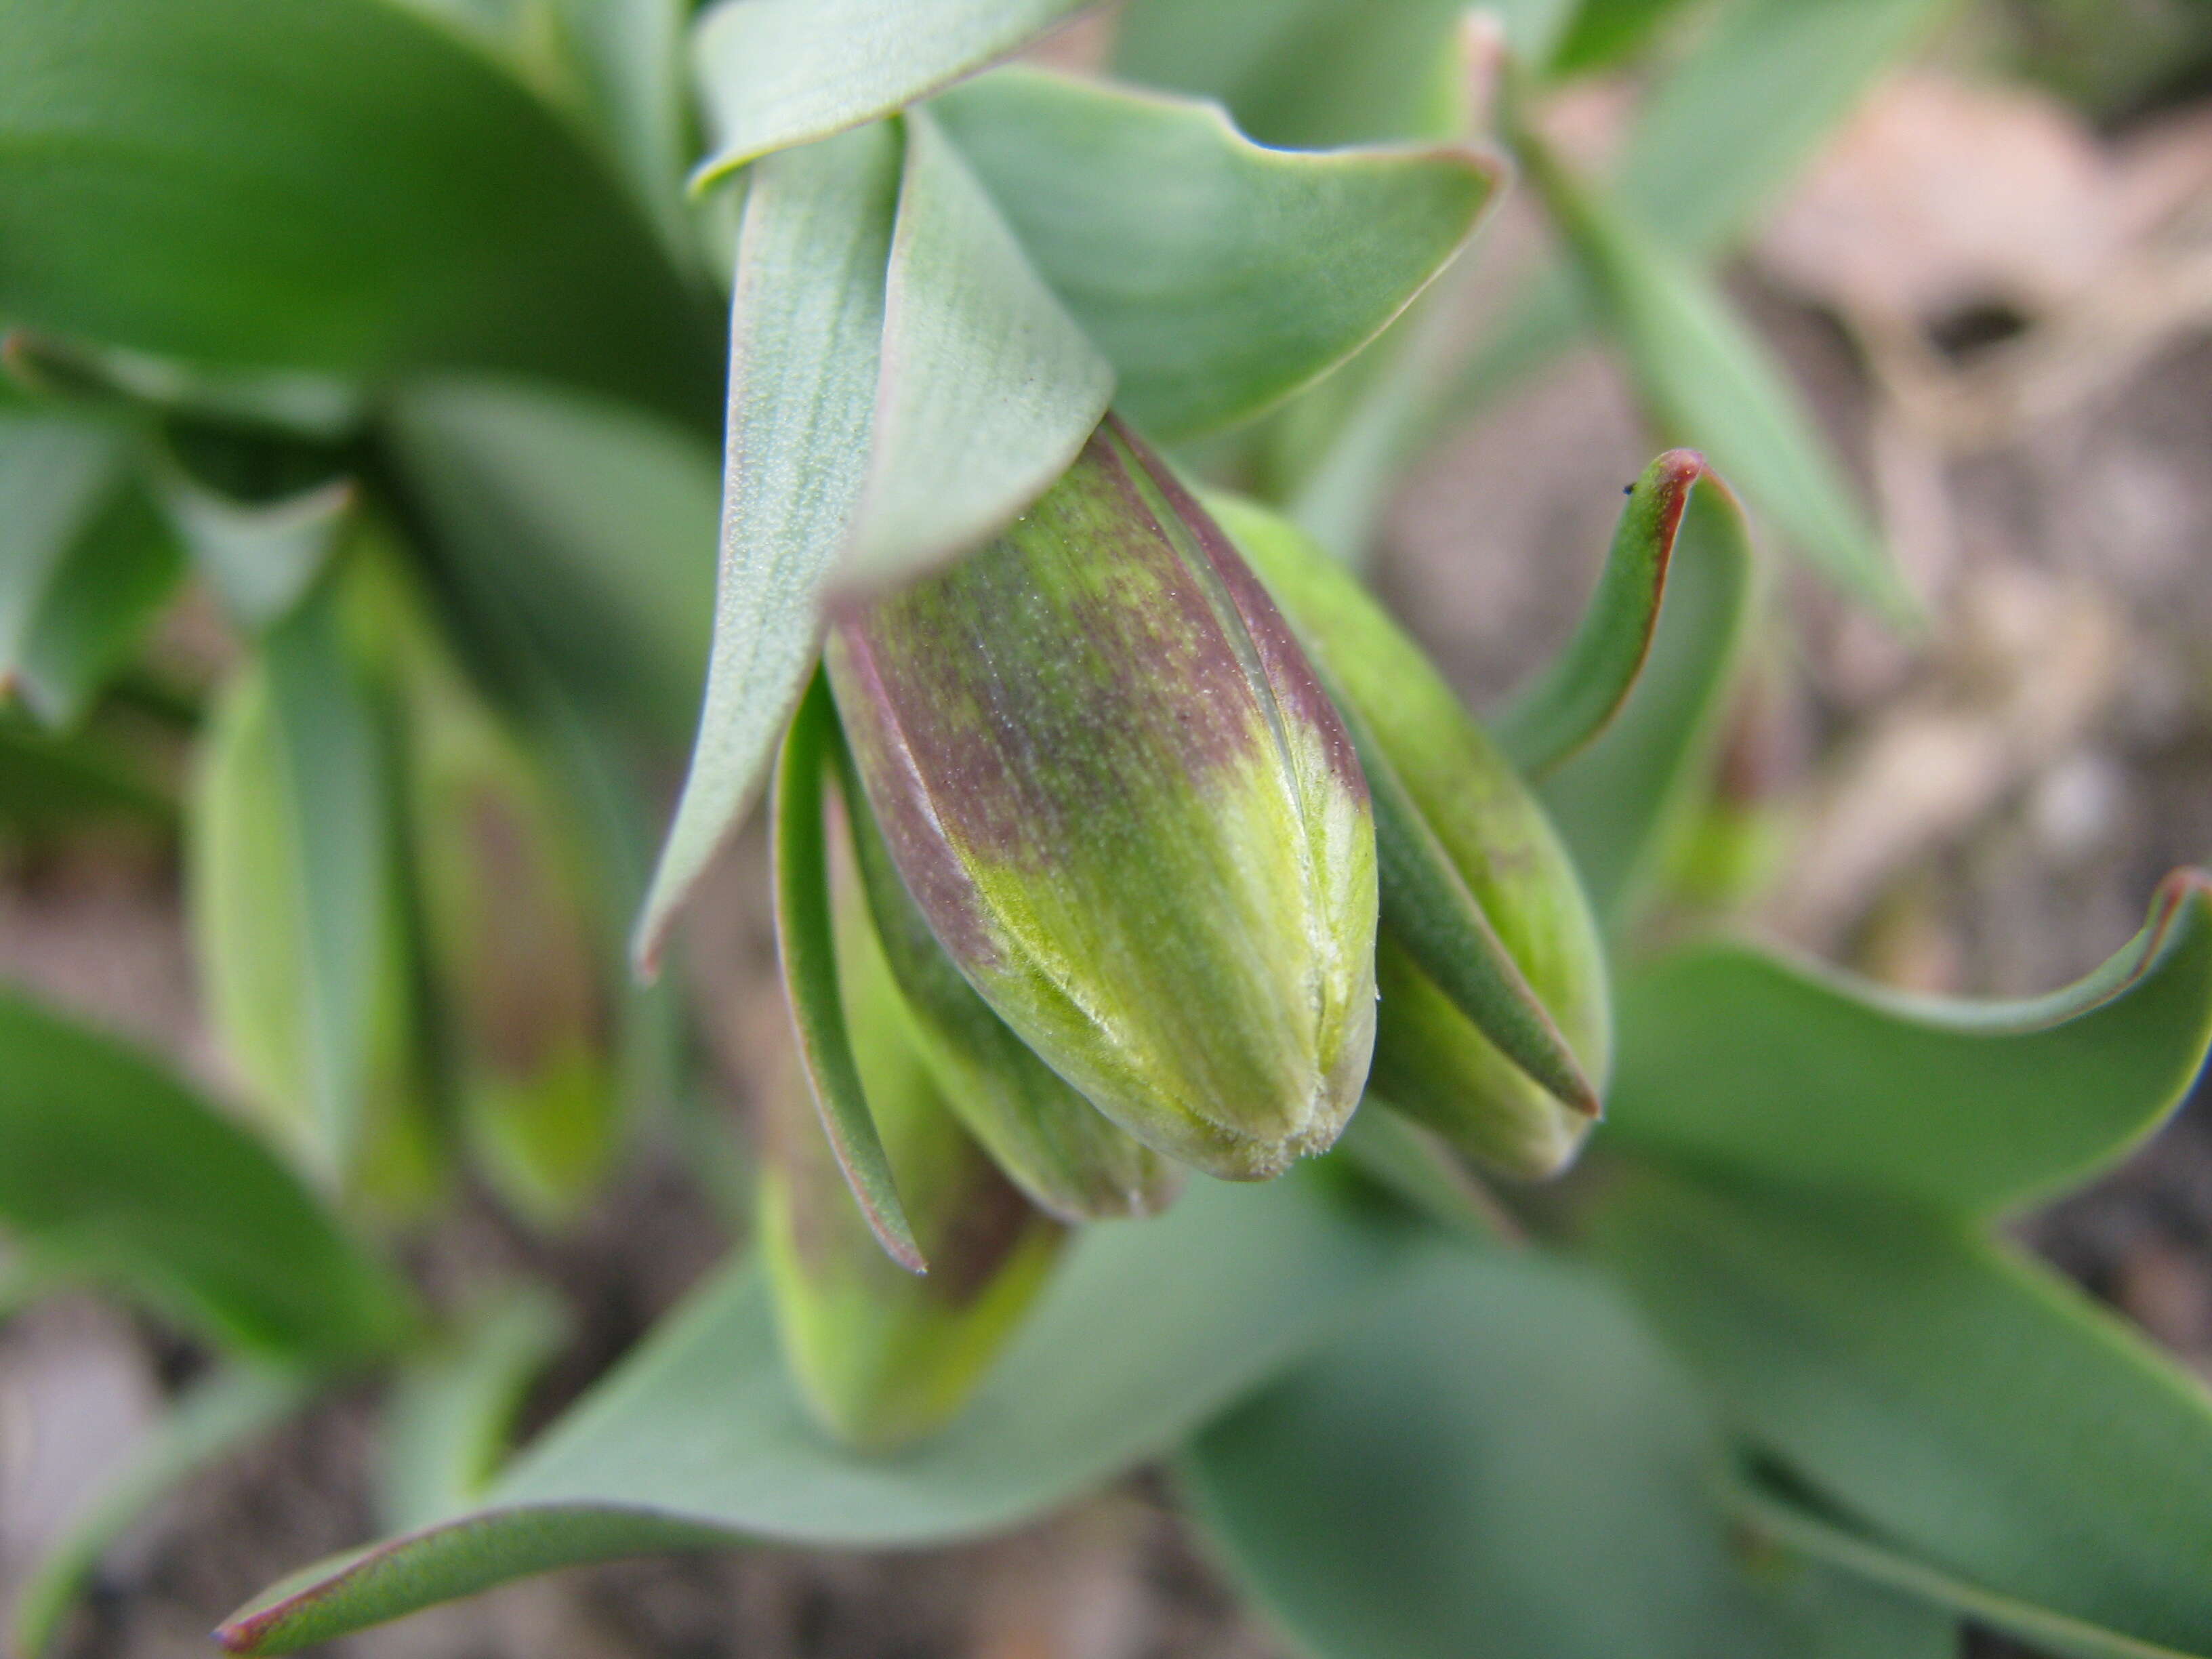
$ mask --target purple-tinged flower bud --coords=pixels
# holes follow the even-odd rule
[[[893,862],[948,957],[1002,1020],[1102,1112],[1147,1146],[1225,1179],[1262,1179],[1332,1144],[1359,1097],[1373,1042],[1374,831],[1365,787],[1345,730],[1279,613],[1209,517],[1141,443],[1109,418],[1063,478],[996,541],[938,574],[833,622],[825,660],[858,769]]]

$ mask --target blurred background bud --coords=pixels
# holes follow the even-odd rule
[[[523,1218],[549,1227],[573,1218],[595,1193],[614,1155],[619,1127],[610,990],[605,981],[601,923],[580,826],[522,730],[476,689],[403,568],[379,564],[362,620],[380,635],[400,732],[405,836],[441,1052],[471,1158],[501,1199]]]

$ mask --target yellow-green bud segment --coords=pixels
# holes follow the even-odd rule
[[[1288,522],[1249,502],[1218,496],[1209,503],[1295,626],[1419,821],[1420,831],[1446,859],[1573,1060],[1580,1078],[1540,1081],[1483,1031],[1420,965],[1395,927],[1386,923],[1376,952],[1380,1009],[1372,1085],[1379,1096],[1439,1133],[1462,1154],[1504,1174],[1540,1178],[1564,1168],[1587,1133],[1611,1059],[1610,1006],[1602,945],[1577,878],[1539,803],[1424,655],[1342,567]]]
[[[840,779],[863,890],[892,979],[910,1018],[912,1037],[939,1090],[963,1123],[1034,1204],[1065,1221],[1140,1218],[1163,1211],[1182,1188],[1182,1169],[1127,1134],[1048,1067],[996,1016],[945,956],[896,872],[850,759],[842,744]]]

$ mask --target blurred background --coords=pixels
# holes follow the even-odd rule
[[[1721,793],[1678,881],[1746,923],[1912,991],[2015,996],[2054,988],[2095,965],[2132,933],[2161,874],[2212,856],[2212,9],[2195,0],[1975,0],[1881,76],[1717,265],[1727,292],[1788,367],[1933,619],[1924,635],[1900,634],[1790,568],[1779,599],[1796,625],[1771,632],[1755,694],[1735,720]],[[679,1656],[1075,1659],[1278,1655],[1179,1534],[1167,1485],[1143,1476],[1041,1527],[982,1547],[889,1558],[761,1552],[588,1570],[526,1583],[337,1645],[360,1659]],[[1566,633],[1595,575],[1620,495],[1653,450],[1618,362],[1587,343],[1485,391],[1394,495],[1370,575],[1479,708],[1493,704]],[[580,1225],[550,1241],[470,1201],[405,1249],[433,1290],[521,1270],[558,1285],[574,1334],[524,1407],[525,1426],[552,1415],[724,1252],[742,1220],[734,1127],[780,1076],[787,1048],[757,829],[725,856],[684,936],[684,991],[705,1056],[696,1115],[662,1125]],[[205,1653],[211,1620],[283,1571],[372,1534],[368,1400],[342,1395],[167,1500],[110,1556],[62,1651],[104,1659]],[[208,1035],[181,910],[178,848],[162,818],[50,830],[45,798],[0,783],[0,975],[161,1051],[218,1092],[227,1076]],[[0,1328],[0,1603],[204,1355],[106,1302],[50,1299]],[[2202,1098],[2127,1169],[2029,1224],[2028,1242],[2212,1377],[2212,1108]],[[1562,154],[1603,171],[1646,86],[1695,44],[1702,7],[1680,5],[1621,62],[1609,58],[1605,20],[1662,9],[1620,0],[1588,9],[1590,67],[1545,100],[1538,119]],[[1468,253],[1442,326],[1478,340],[1512,307],[1551,235],[1539,211],[1516,194]],[[211,606],[185,599],[149,645],[149,682],[185,704],[125,717],[183,721],[236,649]],[[1106,61],[1116,20],[1111,8],[1055,39],[1048,56],[1079,68]]]

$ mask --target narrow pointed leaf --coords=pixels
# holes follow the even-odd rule
[[[1727,488],[1709,475],[1692,494],[1681,522],[1653,641],[1642,672],[1608,728],[1552,774],[1538,787],[1601,917],[1616,931],[1626,921],[1681,823],[1712,757],[1717,725],[1740,672],[1741,651],[1753,605],[1754,568],[1741,510]]]
[[[2200,873],[2181,872],[2163,886],[2144,930],[2098,970],[2066,990],[2033,1001],[1978,1003],[1902,997],[1842,974],[1740,945],[1720,944],[1681,951],[1630,977],[1622,989],[1614,1109],[1616,1129],[1656,1151],[1764,1177],[1894,1194],[1976,1213],[2021,1205],[2078,1183],[2118,1160],[2163,1121],[2184,1098],[2212,1042],[2212,888]]]
[[[763,1538],[878,1548],[975,1535],[1013,1525],[1169,1447],[1241,1395],[1340,1330],[1393,1271],[1407,1235],[1340,1205],[1322,1177],[1305,1173],[1255,1188],[1200,1183],[1168,1216],[1138,1225],[1089,1229],[969,1409],[942,1434],[890,1461],[846,1451],[811,1425],[778,1358],[765,1285],[750,1268],[732,1269],[700,1293],[548,1435],[494,1491],[494,1505],[438,1530],[379,1547],[281,1586],[219,1632],[234,1652],[283,1653],[523,1575],[580,1561]]]
[[[373,0],[270,6],[263,0],[86,0],[66,6],[8,7],[0,20],[0,308],[21,325],[213,365],[311,369],[371,378],[422,365],[475,366],[545,374],[647,401],[690,420],[712,416],[714,354],[712,318],[663,254],[650,228],[579,133],[482,52],[414,7]]]
[[[509,606],[563,678],[681,743],[697,715],[714,620],[714,562],[721,483],[713,449],[695,433],[634,409],[565,390],[482,379],[447,378],[411,384],[388,402],[386,420],[396,455],[462,593],[478,610]]]
[[[1869,88],[1929,34],[1946,15],[1962,9],[1959,0],[1732,0],[1653,88],[1625,143],[1614,190],[1626,210],[1670,246],[1696,253],[1721,250],[1738,240],[1856,106]]]
[[[831,763],[836,716],[825,688],[817,681],[793,723],[780,758],[773,808],[776,936],[801,1065],[834,1153],[856,1200],[886,1253],[911,1273],[925,1273],[927,1267],[902,1207],[854,1058],[840,991],[824,815],[824,785]]]
[[[783,726],[803,691],[817,644],[820,603],[829,572],[844,542],[864,475],[881,351],[884,288],[900,166],[897,134],[883,125],[765,160],[749,177],[732,302],[727,440],[712,653],[690,769],[637,927],[633,953],[649,972],[680,903],[742,817]]]
[[[1599,1276],[1553,1259],[1431,1246],[1364,1326],[1200,1435],[1182,1465],[1199,1519],[1239,1581],[1315,1659],[1944,1659],[1957,1650],[1953,1619],[1818,1569],[1763,1574],[1739,1553],[1705,1480],[1720,1437],[1694,1385]],[[1856,1646],[1838,1638],[1849,1619],[1864,1626]]]
[[[345,1358],[376,1352],[394,1339],[404,1314],[403,1293],[390,1275],[342,1233],[333,1218],[258,1140],[137,1052],[8,994],[0,1000],[0,1219],[42,1260],[96,1277],[225,1343],[281,1359]]]
[[[772,151],[811,142],[897,112],[1051,30],[1096,0],[943,0],[921,9],[899,0],[725,0],[703,15],[694,31],[694,57],[713,119],[716,144],[696,176],[702,184]]]
[[[1114,373],[1040,278],[963,158],[925,110],[904,118],[905,156],[885,292],[882,368],[873,419],[872,459],[837,579],[840,587],[877,590],[991,539],[1066,469],[1104,415],[1113,393]]]
[[[509,1452],[509,1440],[525,1393],[568,1337],[569,1321],[558,1299],[542,1285],[524,1283],[471,1309],[463,1325],[440,1344],[411,1356],[386,1403],[379,1450],[379,1513],[392,1532],[413,1531],[448,1519],[476,1504]]]
[[[1825,1513],[1754,1468],[1737,1468],[1723,1479],[1718,1494],[1723,1504],[1762,1544],[1781,1547],[1871,1583],[1950,1611],[1984,1627],[2015,1637],[2051,1659],[2192,1659],[2180,1650],[2144,1642],[2047,1610],[2021,1599],[1992,1593],[1868,1535],[1842,1518]]]
[[[1695,260],[1726,251],[1884,72],[1957,0],[1735,0],[1657,83],[1623,143],[1614,191],[1620,207],[1668,246]],[[1582,336],[1593,319],[1587,297],[1565,269],[1554,263],[1536,274],[1481,348],[1469,356],[1419,425],[1434,434],[1506,392]]]
[[[1575,633],[1559,653],[1492,724],[1497,740],[1526,775],[1540,776],[1553,770],[1601,733],[1619,712],[1650,654],[1676,537],[1692,487],[1705,472],[1702,456],[1677,449],[1662,455],[1632,486],[1595,589]]]
[[[1027,69],[1006,69],[957,88],[932,104],[1043,278],[1119,375],[1118,406],[1151,433],[1170,440],[1213,429],[1260,412],[1340,363],[1389,324],[1462,247],[1495,191],[1502,164],[1474,147],[1384,148],[1305,154],[1265,149],[1238,135],[1215,106],[1121,89]]]
[[[1952,1220],[1895,1202],[1851,1201],[1784,1188],[1727,1188],[1642,1172],[1616,1186],[1596,1222],[1597,1247],[1671,1343],[1715,1392],[1740,1434],[1815,1494],[1901,1552],[2001,1594],[2139,1640],[2199,1654],[2212,1650],[2212,1581],[2203,1570],[2212,1516],[2212,1402],[2203,1385],[2057,1276]]]
[[[20,1659],[39,1659],[55,1644],[69,1613],[106,1551],[143,1516],[201,1470],[270,1431],[305,1405],[313,1389],[307,1373],[256,1368],[227,1368],[194,1382],[146,1433],[17,1589],[9,1629],[10,1654]]]
[[[1572,177],[1539,140],[1524,133],[1516,145],[1528,176],[1571,246],[1583,279],[1618,340],[1652,422],[1669,441],[1694,443],[1805,554],[1845,588],[1900,619],[1917,615],[1917,605],[1869,525],[1797,391],[1765,349],[1694,266],[1637,225],[1605,193]]]

